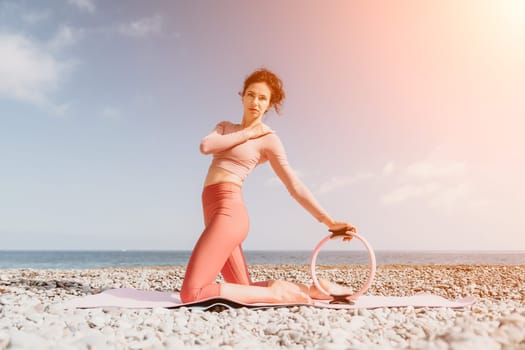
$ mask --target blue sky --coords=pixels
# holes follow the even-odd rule
[[[323,206],[335,219],[352,221],[376,249],[464,250],[525,249],[525,237],[520,219],[525,211],[523,118],[522,89],[525,78],[525,7],[515,0],[480,5],[476,2],[408,1],[370,3],[366,1],[267,1],[263,3],[236,1],[131,1],[61,0],[41,2],[0,0],[0,221],[1,249],[191,249],[203,228],[200,197],[210,157],[199,154],[199,142],[219,120],[241,121],[242,107],[238,93],[247,74],[264,65],[282,76],[287,94],[282,116],[270,114],[265,121],[280,135],[293,167]],[[252,225],[244,249],[311,249],[328,231],[293,200],[266,163],[250,174],[243,189]]]

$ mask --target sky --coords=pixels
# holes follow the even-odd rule
[[[336,220],[352,222],[376,250],[524,250],[525,178],[524,98],[525,68],[525,2],[519,0],[327,1],[271,0],[263,1],[73,0],[23,1],[0,0],[0,249],[88,250],[136,249],[191,250],[203,229],[201,190],[211,158],[199,153],[199,142],[220,120],[241,121],[243,108],[238,94],[247,75],[261,66],[273,70],[283,79],[286,95],[281,115],[270,112],[264,121],[281,137],[291,166],[326,211]],[[255,169],[245,181],[243,192],[250,217],[250,232],[242,247],[247,250],[310,250],[329,232],[291,197],[267,162]],[[348,243],[360,250],[358,241]]]

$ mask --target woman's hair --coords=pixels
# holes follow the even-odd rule
[[[245,79],[244,84],[243,90],[241,96],[244,96],[245,92],[249,85],[254,83],[258,83],[263,82],[267,84],[271,91],[271,96],[269,108],[273,107],[277,114],[280,114],[282,103],[285,97],[285,93],[283,88],[283,84],[280,78],[276,74],[265,68],[261,68],[256,70],[252,73]]]

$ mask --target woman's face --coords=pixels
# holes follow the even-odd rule
[[[268,85],[264,82],[257,82],[249,85],[246,89],[242,97],[242,101],[244,108],[244,113],[245,117],[249,117],[251,119],[260,118],[269,109],[271,96],[271,91]]]

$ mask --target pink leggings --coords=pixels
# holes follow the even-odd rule
[[[202,201],[204,214],[205,228],[194,248],[186,269],[186,272],[182,286],[180,296],[185,303],[221,295],[220,284],[214,283],[219,271],[226,282],[239,284],[265,286],[267,282],[253,283],[250,278],[245,258],[241,246],[247,235],[249,228],[249,220],[242,196],[241,186],[227,181],[206,186],[202,193]]]

